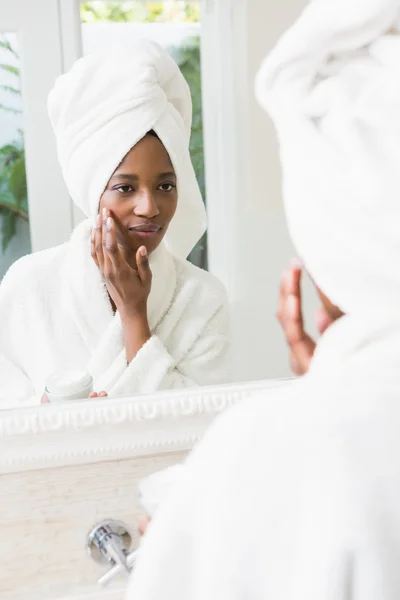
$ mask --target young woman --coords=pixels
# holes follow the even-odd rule
[[[288,303],[282,293],[280,314],[290,338],[294,369],[307,374],[290,384],[240,403],[213,423],[184,466],[181,478],[157,511],[143,542],[126,600],[170,600],[394,600],[400,598],[400,267],[400,209],[399,186],[400,160],[400,0],[369,0],[351,3],[346,0],[312,0],[299,19],[283,37],[262,66],[256,85],[258,98],[273,118],[279,138],[286,212],[292,240],[310,276],[322,294],[321,325],[327,329],[315,348],[311,340],[298,350],[304,335],[299,308],[299,271],[285,285],[289,290]],[[285,310],[294,323],[287,323]]]
[[[87,370],[93,375],[96,392],[103,390],[110,395],[137,394],[172,388],[211,384],[227,381],[229,338],[227,300],[223,287],[214,277],[187,262],[186,257],[205,231],[205,210],[188,151],[191,122],[191,101],[189,89],[177,66],[167,53],[156,44],[140,41],[80,59],[69,72],[58,79],[49,99],[49,111],[56,138],[60,162],[71,197],[88,217],[73,233],[68,244],[25,257],[13,265],[0,286],[0,406],[13,406],[17,402],[40,402],[47,377],[56,370]]]

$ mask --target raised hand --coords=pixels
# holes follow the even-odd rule
[[[303,375],[308,371],[315,349],[316,343],[304,329],[304,322],[302,308],[301,286],[302,268],[301,264],[297,261],[293,261],[291,266],[284,273],[281,282],[277,316],[280,323],[285,334],[290,351],[290,362],[292,371],[297,375]],[[332,318],[322,306],[317,312],[315,318],[318,331],[322,335],[325,331],[333,322]]]
[[[121,319],[147,315],[147,300],[151,290],[152,275],[145,246],[141,246],[136,253],[135,261],[128,261],[126,248],[117,242],[117,226],[115,220],[108,209],[103,209],[103,216],[98,215],[96,226],[92,233],[91,242],[91,251],[92,257],[99,269],[105,282],[110,297],[121,316]],[[131,262],[136,262],[136,268],[132,267]],[[122,233],[118,231],[120,239]]]

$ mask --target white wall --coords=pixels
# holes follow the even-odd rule
[[[236,210],[236,231],[237,243],[234,252],[235,269],[238,274],[238,283],[236,287],[233,319],[238,347],[237,379],[261,379],[271,377],[285,376],[289,374],[287,348],[275,316],[281,273],[294,253],[286,228],[281,196],[281,177],[276,139],[274,129],[267,115],[259,107],[254,97],[254,78],[262,60],[283,32],[296,19],[307,0],[262,1],[258,0],[247,0],[240,21],[246,20],[245,47],[240,49],[241,56],[236,57],[237,64],[243,61],[240,81],[237,93],[241,95],[238,119],[240,131],[241,162],[247,175],[241,190],[242,198]],[[306,318],[309,323],[316,306],[316,298],[311,286],[306,285],[304,301]]]

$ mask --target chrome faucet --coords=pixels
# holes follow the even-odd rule
[[[129,574],[133,570],[137,555],[137,551],[131,551],[132,543],[132,537],[124,523],[112,520],[105,520],[94,527],[88,536],[87,543],[89,554],[96,562],[107,563],[111,564],[111,569],[97,581],[101,586],[105,586],[117,576],[123,573]]]

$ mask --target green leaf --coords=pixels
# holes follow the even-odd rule
[[[9,42],[4,38],[0,40],[0,48],[4,48],[4,49],[12,51],[12,48],[10,42]]]
[[[13,108],[11,107],[6,106],[2,104],[0,104],[0,110],[4,110],[4,111],[13,113],[14,114],[22,114],[22,110]]]
[[[22,155],[14,161],[10,168],[8,179],[9,189],[11,193],[14,197],[16,201],[17,207],[20,208],[22,203],[27,197],[27,186],[25,164],[25,160],[24,155]]]
[[[16,143],[10,143],[0,147],[0,156],[5,156],[15,154],[19,156],[21,154],[21,150],[17,145]]]
[[[4,34],[0,40],[0,48],[3,48],[13,54],[15,58],[19,59],[19,57],[17,53],[13,47],[12,46],[10,42],[6,39]]]
[[[0,190],[0,203],[3,205],[9,205],[11,209],[15,207],[16,207],[15,200],[15,199],[9,190],[5,189],[4,190]],[[0,209],[5,210],[7,210],[7,208],[2,206],[1,205]]]
[[[21,95],[21,93],[20,89],[15,88],[11,86],[2,84],[1,86],[0,84],[0,89],[1,89],[7,92],[11,93],[15,95]]]
[[[12,164],[22,156],[24,156],[24,150],[23,143],[19,140],[0,147],[0,173],[1,173],[8,178]]]
[[[2,210],[2,248],[3,254],[7,249],[10,242],[16,233],[16,229],[18,216],[14,213]]]
[[[14,75],[19,77],[20,75],[20,69],[17,67],[10,65],[2,63],[0,63],[0,69],[1,69],[10,73]]]

